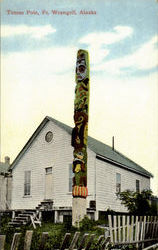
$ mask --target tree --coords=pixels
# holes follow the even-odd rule
[[[144,215],[148,214],[148,215],[152,213],[152,209],[150,200],[151,200],[153,196],[151,190],[143,190],[141,193],[132,191],[130,190],[125,190],[125,191],[118,193],[117,192],[117,197],[121,200],[121,204],[124,204],[125,207],[127,207],[128,211],[133,214],[140,215]]]

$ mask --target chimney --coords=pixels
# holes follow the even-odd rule
[[[114,135],[112,138],[112,149],[114,152]]]
[[[5,156],[5,164],[11,165],[10,164],[10,158],[7,156]]]

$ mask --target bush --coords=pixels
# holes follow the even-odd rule
[[[150,190],[143,190],[141,193],[132,191],[131,190],[127,190],[122,192],[121,192],[117,194],[118,198],[122,201],[120,202],[125,205],[130,213],[137,215],[151,215],[156,214],[156,211],[153,211],[153,209],[150,203],[150,199],[151,200],[153,196],[152,195],[152,191]]]
[[[83,220],[79,222],[79,230],[82,231],[87,231],[92,230],[92,229],[96,224],[96,222],[90,219],[86,216],[85,215],[84,219],[81,219]]]

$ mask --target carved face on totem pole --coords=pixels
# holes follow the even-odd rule
[[[78,81],[82,81],[86,78],[87,72],[87,68],[85,56],[82,52],[81,54],[78,55],[76,65],[76,76]]]

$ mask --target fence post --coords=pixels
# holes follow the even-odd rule
[[[43,232],[42,235],[41,242],[39,248],[39,250],[43,250],[48,237],[48,232]]]
[[[13,238],[11,246],[11,250],[16,250],[18,247],[20,239],[21,233],[15,233],[13,237]]]
[[[122,224],[120,222],[121,218],[119,214],[118,216],[118,240],[120,244],[121,240],[121,230],[120,225]]]
[[[133,238],[134,230],[134,216],[132,216],[131,219],[131,243],[133,241],[134,237]]]
[[[145,235],[146,221],[146,216],[144,216],[144,218],[142,222],[142,227],[141,236],[141,240],[144,240],[145,239]],[[144,243],[142,243],[142,248],[144,248]]]
[[[126,237],[125,233],[126,235],[125,228],[125,219],[126,219],[125,215],[123,215],[123,219],[122,223],[123,231],[122,229],[123,235],[123,241],[124,243],[126,238],[125,235]]]
[[[150,216],[149,225],[149,235],[152,235],[152,230],[153,220],[153,216]]]
[[[144,225],[143,224],[143,218],[144,217],[140,216],[140,235],[139,240],[142,240],[143,236]]]
[[[150,216],[147,216],[146,229],[146,239],[147,237],[149,232],[149,228]]]
[[[155,230],[156,220],[157,219],[156,216],[154,216],[153,221],[152,235],[152,239],[153,238],[155,234]]]
[[[70,245],[69,250],[73,250],[74,249],[80,234],[80,232],[75,232],[74,236]]]
[[[105,235],[101,235],[98,237],[97,244],[97,245],[101,245],[100,244],[105,237],[103,236]]]
[[[83,237],[78,248],[78,250],[80,250],[84,248],[84,245],[87,238],[89,234],[87,233],[86,232],[83,236]]]
[[[130,217],[128,215],[127,218],[127,235],[126,240],[129,241],[130,241],[130,232],[129,221]]]
[[[112,223],[112,216],[110,215],[108,215],[109,228],[110,232],[110,237],[112,244],[114,242],[113,237]]]
[[[116,215],[113,216],[114,222],[114,242],[117,243],[117,226]]]
[[[24,242],[24,250],[30,250],[31,246],[32,237],[33,231],[26,231]]]
[[[108,244],[109,246],[110,236],[109,236],[103,240],[100,244],[101,249],[105,250],[106,249],[107,249]]]
[[[0,250],[6,250],[4,248],[6,236],[4,235],[0,235]]]
[[[61,244],[60,250],[64,250],[67,243],[69,242],[71,234],[70,233],[66,233],[63,240],[62,245]]]
[[[85,250],[89,250],[90,247],[95,236],[95,234],[91,234],[90,238],[85,248]]]

